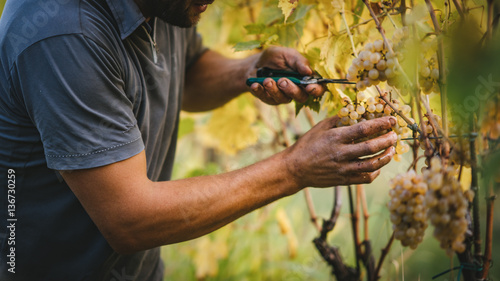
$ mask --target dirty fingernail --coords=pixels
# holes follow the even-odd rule
[[[285,80],[284,80],[280,82],[279,86],[282,88],[286,88],[288,84],[289,83]]]
[[[394,117],[390,117],[390,122],[392,126],[395,126],[397,122],[396,118]]]

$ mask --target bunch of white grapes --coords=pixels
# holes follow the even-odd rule
[[[439,80],[440,74],[437,56],[436,53],[436,45],[431,42],[423,42],[422,45],[422,51],[419,58],[419,82],[421,89],[424,94],[429,94],[432,92],[439,93],[440,91],[438,82]]]
[[[410,150],[410,146],[401,139],[411,136],[411,131],[407,126],[406,122],[399,116],[393,110],[384,100],[378,97],[374,97],[364,92],[357,92],[356,103],[347,103],[344,107],[339,110],[338,115],[340,118],[337,123],[337,127],[348,126],[369,120],[385,116],[396,116],[397,120],[397,124],[391,128],[398,135],[398,139],[396,145],[396,154],[393,158],[397,161],[400,161],[402,155]],[[411,111],[411,107],[405,104],[401,104],[397,98],[391,101],[396,110],[401,110],[406,117]],[[370,136],[374,138],[378,136]],[[388,98],[387,93],[386,96]]]
[[[468,206],[474,195],[472,191],[468,190],[464,193],[458,180],[454,177],[455,172],[452,167],[444,168],[439,157],[436,156],[431,159],[429,168],[423,171],[424,180],[427,184],[428,190],[425,196],[425,203],[428,209],[427,215],[435,229],[434,234],[435,238],[440,242],[440,247],[446,251],[447,255],[451,257],[454,252],[462,253],[466,247],[464,243],[465,236],[468,226],[468,222],[466,218]]]
[[[408,172],[398,175],[390,182],[391,186],[389,193],[391,199],[387,205],[391,213],[390,218],[393,225],[394,235],[395,239],[400,240],[403,246],[409,246],[414,249],[422,242],[425,231],[428,225],[427,220],[427,210],[425,204],[425,195],[428,189],[427,185],[422,176],[417,174],[413,169]]]
[[[393,87],[397,84],[397,77],[399,73],[398,67],[399,61],[404,60],[404,54],[399,50],[403,50],[402,43],[408,36],[408,29],[406,28],[396,29],[393,36],[393,40],[388,42],[393,45],[394,52],[390,52],[388,47],[383,40],[377,40],[372,43],[367,43],[359,54],[358,57],[353,60],[351,65],[348,69],[346,78],[351,81],[355,81],[357,90],[362,91],[373,85],[377,85],[381,82],[386,82]]]

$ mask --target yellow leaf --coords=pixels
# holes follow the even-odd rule
[[[281,208],[277,211],[276,216],[276,218],[277,220],[282,234],[288,234],[291,230],[291,225],[287,215],[283,208]]]
[[[218,272],[218,266],[217,259],[213,255],[212,247],[212,242],[208,236],[202,236],[198,241],[196,247],[197,248],[196,253],[194,259],[196,270],[196,278],[201,279],[211,276],[216,276]]]
[[[471,172],[471,168],[463,167],[460,180],[461,185],[463,190],[465,190],[469,189],[472,181]]]
[[[278,7],[281,8],[283,14],[285,18],[284,20],[285,24],[288,18],[293,12],[298,5],[298,0],[279,0],[279,2]]]
[[[289,251],[289,255],[291,259],[295,258],[297,256],[298,242],[297,238],[294,232],[292,230],[287,236],[288,247]]]
[[[207,277],[215,277],[218,273],[218,260],[228,257],[228,252],[227,237],[229,233],[227,226],[225,231],[217,231],[214,241],[208,236],[204,236],[197,239],[196,246],[196,251],[194,257],[194,262],[196,269],[196,275],[197,279],[203,279]]]
[[[277,220],[282,234],[286,235],[287,239],[288,249],[290,258],[295,258],[297,254],[298,242],[297,238],[294,232],[289,219],[286,213],[283,208],[281,208],[277,211],[276,218]]]
[[[225,153],[230,155],[234,155],[238,151],[257,143],[258,137],[256,130],[252,125],[256,121],[257,113],[255,108],[252,103],[244,101],[249,98],[244,96],[234,100],[222,107],[215,110],[205,129],[205,131],[212,140],[207,141]]]

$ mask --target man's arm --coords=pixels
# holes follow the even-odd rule
[[[61,172],[63,177],[111,246],[119,253],[130,253],[158,246],[192,239],[210,232],[257,208],[280,198],[293,194],[307,186],[324,187],[328,186],[371,182],[378,174],[380,168],[389,162],[394,153],[393,145],[397,139],[394,131],[368,141],[354,144],[353,141],[390,128],[395,119],[386,117],[368,121],[348,127],[334,128],[337,118],[334,117],[321,122],[302,137],[291,147],[267,159],[242,169],[219,175],[198,177],[174,181],[152,182],[147,178],[145,154],[143,152],[126,160],[98,168]],[[375,154],[381,151],[378,155],[360,160],[361,156]]]
[[[250,87],[245,84],[248,77],[255,77],[257,69],[261,67],[268,67],[276,69],[287,69],[297,71],[303,75],[312,75],[311,70],[306,59],[293,49],[277,47],[271,47],[260,53],[244,59],[229,59],[214,51],[208,50],[190,67],[186,74],[185,91],[183,101],[183,110],[196,112],[210,110],[221,106],[233,98],[244,92],[250,91],[257,97],[268,104],[275,105],[289,102],[293,99],[304,103],[309,95],[320,96],[326,91],[321,85],[309,85],[302,87],[295,85],[285,78],[280,79],[277,83],[271,79],[264,81],[263,86],[256,83]]]

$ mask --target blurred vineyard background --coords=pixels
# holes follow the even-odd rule
[[[260,209],[204,237],[182,243],[163,247],[162,254],[166,266],[165,280],[328,280],[334,280],[330,273],[330,269],[320,256],[311,241],[319,234],[311,223],[302,192]],[[199,114],[182,113],[174,179],[224,172],[246,166],[271,155],[284,148],[283,139],[277,136],[282,133],[282,120],[289,120],[286,126],[290,140],[295,138],[311,127],[302,111],[296,118],[294,104],[284,105],[276,108],[262,104],[246,93],[222,108],[209,113]],[[216,0],[203,15],[198,27],[206,46],[230,57],[244,57],[256,51],[251,49],[267,42],[296,48],[313,60],[314,65],[328,75],[327,68],[340,60],[350,60],[350,44],[345,33],[336,36],[340,43],[333,42],[331,36],[322,37],[317,34],[326,34],[326,28],[321,22],[320,15],[307,12],[316,5],[323,5],[324,11],[332,11],[331,20],[341,29],[342,24],[337,10],[330,7],[341,2],[319,1],[302,1],[286,22],[277,1],[245,0]],[[452,262],[439,247],[439,243],[432,237],[432,226],[426,231],[426,238],[417,250],[401,247],[399,240],[395,242],[382,269],[382,280],[427,280],[459,263],[455,258]],[[384,168],[378,179],[366,188],[370,218],[369,222],[372,245],[377,257],[392,232],[387,207],[389,182],[396,174],[405,172],[411,162],[410,155],[404,155],[401,162],[393,162]],[[344,187],[342,212],[335,228],[328,238],[329,243],[338,246],[347,263],[355,261],[346,191]],[[333,189],[310,189],[319,218],[328,218],[333,204]],[[269,38],[258,38],[254,29],[260,24],[274,26],[275,34],[270,34]],[[374,24],[362,25],[363,34],[355,38],[358,44],[377,33]],[[500,204],[496,204],[494,230],[496,237],[500,237]],[[499,239],[493,239],[493,261],[500,261],[500,248]],[[359,18],[348,15],[349,24],[369,19],[368,11],[359,13]],[[500,264],[494,263],[490,274],[491,280],[500,280]],[[317,122],[335,109],[322,109],[319,114],[314,113],[313,117]],[[349,0],[345,3],[347,14],[362,2]],[[331,50],[320,49],[330,40]],[[435,280],[450,280],[448,274]],[[387,19],[383,24],[391,31],[390,23]],[[0,9],[4,7],[5,0],[0,0]],[[477,0],[477,6],[484,5],[483,1]]]

